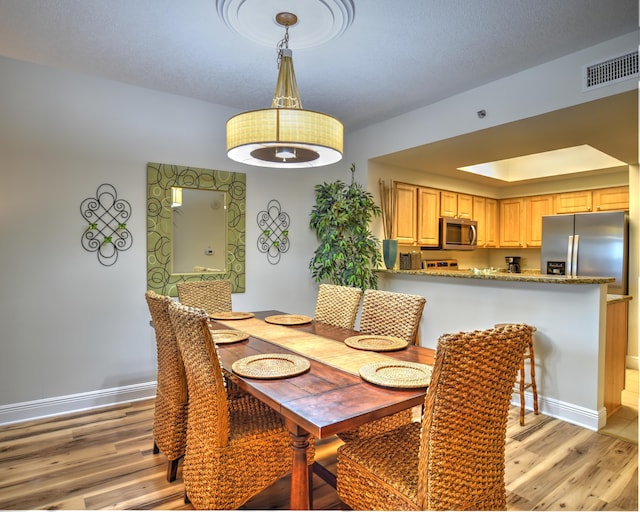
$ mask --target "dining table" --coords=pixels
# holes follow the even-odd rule
[[[209,326],[213,333],[217,330],[235,330],[250,334],[248,338],[238,342],[216,344],[222,367],[240,388],[275,410],[282,416],[291,437],[292,463],[290,508],[296,510],[310,510],[312,503],[310,492],[310,467],[308,463],[309,436],[319,440],[353,429],[382,417],[423,404],[427,387],[390,387],[367,381],[358,372],[365,365],[378,362],[401,361],[434,365],[434,349],[411,345],[392,351],[379,351],[363,350],[347,345],[344,340],[358,336],[359,332],[316,322],[301,314],[301,322],[273,323],[269,320],[283,315],[281,311],[270,310],[253,312],[230,319],[210,319]],[[302,373],[282,378],[259,378],[234,373],[234,363],[265,354],[282,354],[302,358],[308,362],[308,368]]]

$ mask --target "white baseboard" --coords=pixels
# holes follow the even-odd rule
[[[626,358],[625,362],[627,367],[625,368],[638,370],[639,369],[638,360],[638,356],[631,356],[627,355]]]
[[[590,430],[597,431],[606,424],[606,410],[603,408],[599,411],[588,409],[583,407],[538,395],[538,404],[540,413]],[[533,397],[531,392],[525,392],[525,409],[528,411],[533,411]],[[520,399],[518,394],[514,393],[511,404],[520,408]]]
[[[154,398],[156,391],[156,381],[95,391],[0,406],[0,426],[48,417],[140,400]],[[595,431],[604,426],[606,422],[606,410],[595,411],[556,400],[539,396],[539,411],[543,414]],[[533,410],[533,398],[531,392],[525,392],[525,406],[527,410]],[[519,394],[514,394],[512,398],[512,405],[519,407],[520,403]]]
[[[0,426],[64,414],[146,399],[154,398],[156,393],[156,381],[69,395],[5,405],[0,405]]]

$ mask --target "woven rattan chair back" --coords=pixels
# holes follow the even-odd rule
[[[373,334],[383,336],[394,336],[404,339],[412,344],[416,344],[420,321],[426,301],[422,296],[369,289],[364,292],[362,311],[359,330],[363,334]]]
[[[426,510],[448,509],[453,510],[506,510],[506,499],[504,478],[506,430],[514,380],[531,333],[531,327],[524,325],[514,325],[501,328],[442,336],[438,342],[433,375],[424,405],[418,474],[418,508]]]
[[[230,280],[220,279],[216,280],[194,281],[177,283],[177,288],[179,300],[183,305],[191,307],[204,309],[210,315],[217,313],[231,311],[232,309],[232,289]]]
[[[317,299],[314,317],[314,321],[353,330],[363,291],[359,288],[344,286],[327,284],[320,284]]]
[[[271,409],[249,395],[228,401],[220,360],[207,323],[208,313],[202,309],[192,308],[173,302],[169,307],[169,314],[175,331],[185,367],[189,393],[187,445],[183,468],[183,478],[188,498],[196,509],[237,509],[252,497],[291,471],[290,437],[280,416]]]
[[[154,453],[162,452],[169,461],[167,471],[167,479],[171,481],[175,480],[178,462],[185,452],[187,421],[187,386],[184,368],[174,331],[169,317],[168,306],[174,301],[169,297],[163,296],[149,290],[145,295],[154,326],[157,351],[157,385],[153,427]]]
[[[412,344],[417,344],[418,328],[426,300],[422,296],[368,289],[364,293],[362,311],[360,323],[360,333],[384,336],[395,336],[403,339]],[[406,410],[378,419],[346,432],[337,434],[343,441],[348,442],[375,436],[412,421],[412,410]]]
[[[505,328],[445,335],[439,339],[432,376],[424,404],[422,423],[408,423],[379,436],[347,443],[338,449],[337,488],[341,500],[353,510],[506,510],[505,481],[505,441],[512,386],[530,332],[528,326],[518,325]]]

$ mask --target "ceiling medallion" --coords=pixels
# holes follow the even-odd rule
[[[278,56],[279,70],[271,108],[246,112],[231,117],[227,122],[227,154],[230,159],[246,164],[265,167],[288,168],[317,167],[335,163],[342,159],[343,145],[343,125],[338,119],[322,113],[303,109],[294,71],[291,49],[289,47],[289,27],[298,24],[298,16],[289,12],[280,12],[275,17],[276,21],[285,31],[285,36],[278,44]]]
[[[299,49],[315,47],[325,43],[341,35],[352,24],[355,13],[354,0],[216,0],[216,6],[218,15],[227,26],[244,37],[262,45],[272,47],[274,42],[280,39],[282,26],[274,19],[278,13],[285,12],[297,13],[298,18],[292,43],[292,49]]]

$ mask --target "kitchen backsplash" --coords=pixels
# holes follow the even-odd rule
[[[460,269],[477,268],[506,268],[505,257],[510,256],[521,256],[521,270],[539,271],[541,258],[540,255],[540,248],[520,249],[513,249],[503,248],[497,249],[494,248],[490,249],[478,249],[471,251],[446,251],[434,250],[422,251],[422,259],[437,260],[456,259]],[[398,253],[410,253],[417,250],[415,246],[403,245],[399,245],[398,249]]]

